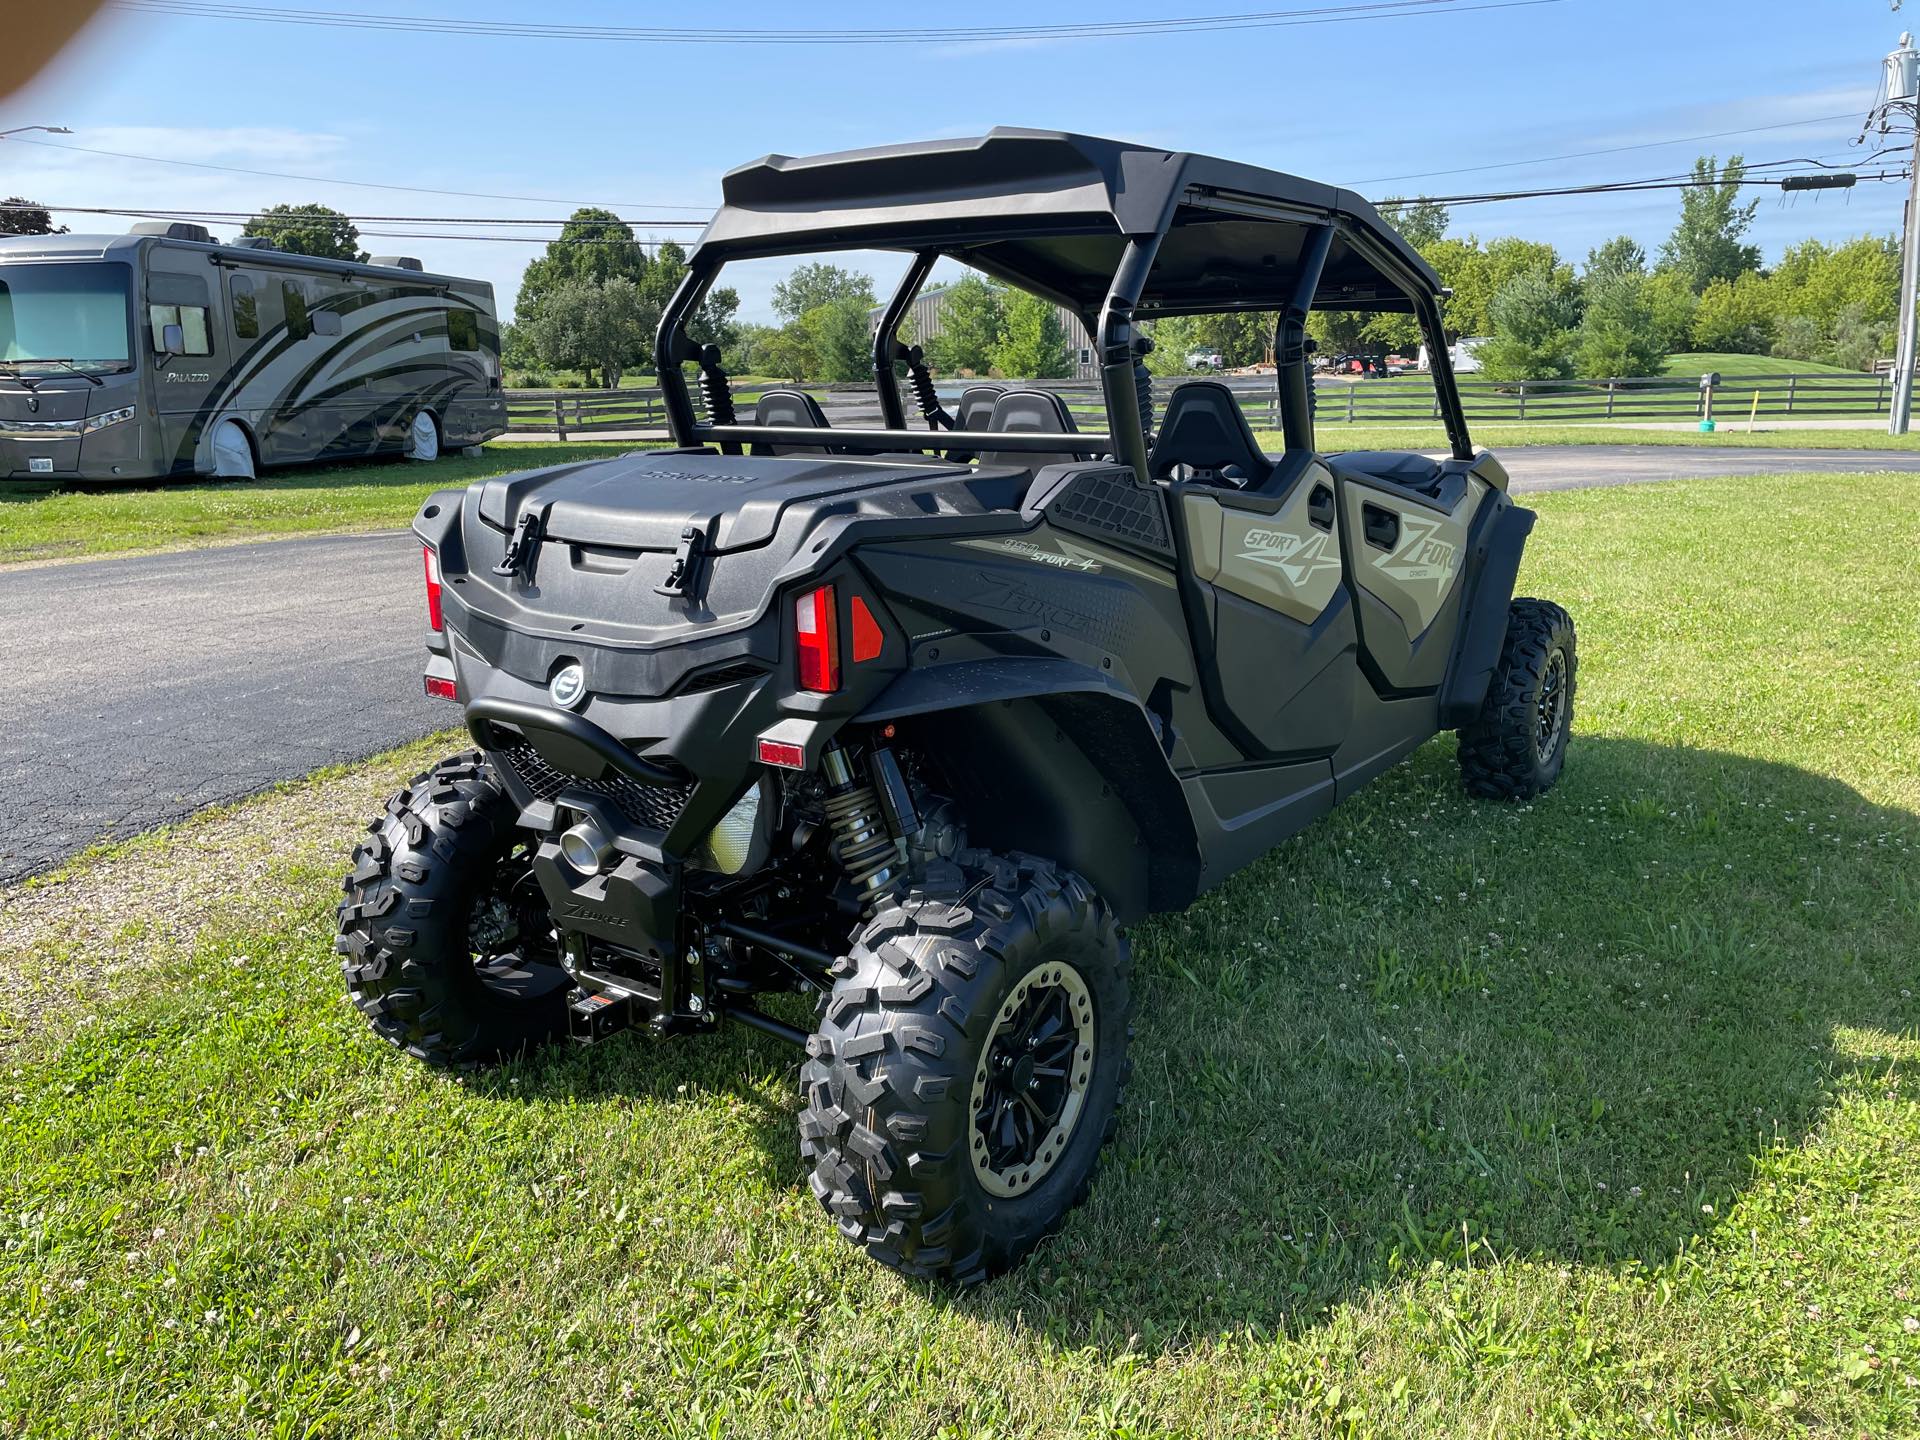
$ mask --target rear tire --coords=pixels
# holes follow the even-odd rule
[[[1019,1262],[1084,1197],[1115,1118],[1129,1071],[1128,949],[1109,910],[1083,879],[1032,856],[978,857],[973,890],[956,884],[913,891],[875,916],[840,963],[803,1071],[802,1155],[812,1169],[811,1187],[847,1239],[896,1271],[962,1285],[977,1283]]]
[[[1526,800],[1543,793],[1556,782],[1565,764],[1576,688],[1577,659],[1574,624],[1564,608],[1544,600],[1522,598],[1512,602],[1505,641],[1479,715],[1459,732],[1459,760],[1463,783],[1469,794],[1484,798]]]
[[[498,785],[482,755],[470,753],[444,760],[393,797],[356,850],[338,914],[337,940],[350,996],[379,1036],[432,1066],[469,1068],[509,1058],[545,1043],[565,1028],[568,978],[561,967],[543,897],[528,865],[528,837],[517,826],[517,807]]]

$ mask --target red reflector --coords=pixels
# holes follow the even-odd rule
[[[882,631],[863,598],[855,595],[850,602],[851,622],[852,660],[857,663],[868,661],[878,657],[882,650],[884,638]]]
[[[455,680],[429,675],[425,679],[425,692],[430,697],[457,701],[458,697],[457,686]]]
[[[840,683],[835,588],[828,584],[798,597],[795,606],[798,684],[802,689],[819,693],[830,693],[838,690]]]
[[[436,552],[430,547],[423,547],[428,616],[431,629],[437,632],[443,630],[442,599],[442,576]]]
[[[804,749],[800,745],[761,738],[758,742],[758,758],[762,763],[791,769],[805,769]]]

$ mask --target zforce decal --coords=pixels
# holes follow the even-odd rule
[[[1337,548],[1328,532],[1314,530],[1304,536],[1290,531],[1267,528],[1253,528],[1246,532],[1238,558],[1278,570],[1296,588],[1323,571],[1338,571],[1340,564]]]
[[[1375,557],[1373,564],[1384,573],[1408,584],[1432,581],[1444,586],[1454,572],[1458,550],[1456,543],[1438,537],[1444,522],[1400,511],[1400,539],[1390,552]]]

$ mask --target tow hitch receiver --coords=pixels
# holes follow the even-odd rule
[[[569,994],[569,1035],[575,1041],[582,1044],[596,1043],[629,1027],[632,1022],[631,997],[576,989]]]

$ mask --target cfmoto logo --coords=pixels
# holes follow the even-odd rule
[[[549,684],[549,695],[554,704],[563,708],[575,708],[588,696],[583,667],[578,662],[568,664],[555,673]]]

